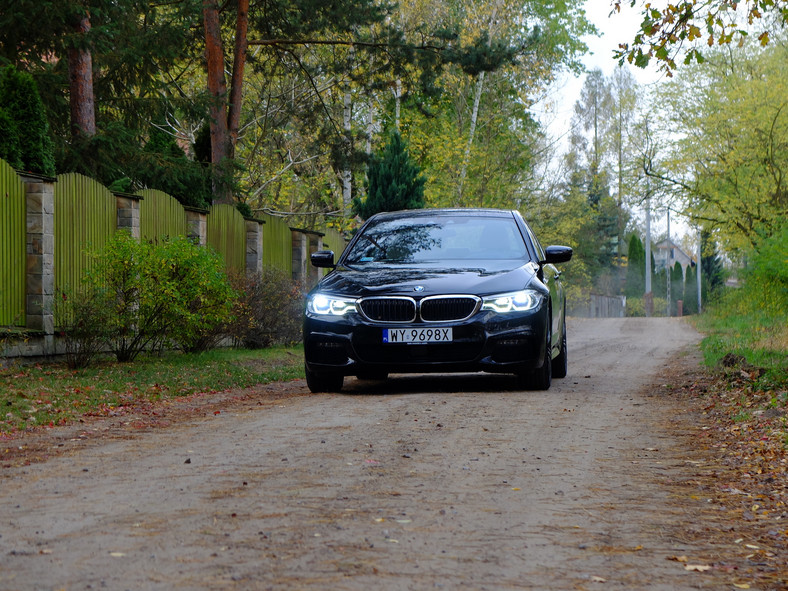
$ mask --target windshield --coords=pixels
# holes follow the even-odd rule
[[[355,265],[367,263],[448,263],[460,261],[481,260],[524,259],[527,255],[526,246],[514,218],[472,216],[450,216],[420,217],[408,219],[385,219],[367,226],[344,258],[344,264]]]

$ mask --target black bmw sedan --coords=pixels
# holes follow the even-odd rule
[[[367,220],[335,263],[331,250],[312,254],[311,264],[332,269],[307,296],[304,324],[304,347],[307,384],[312,392],[340,392],[345,375],[366,379],[385,379],[389,373],[455,372],[500,372],[517,374],[526,388],[548,390],[552,379],[566,376],[567,358],[564,290],[555,264],[568,261],[573,254],[570,247],[550,246],[544,250],[518,211],[482,209],[427,209],[378,214]]]

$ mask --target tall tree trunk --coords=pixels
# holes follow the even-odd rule
[[[224,54],[221,35],[218,6],[216,0],[203,0],[203,13],[206,47],[207,81],[208,89],[212,99],[210,110],[211,159],[213,171],[213,187],[214,203],[232,203],[232,197],[226,177],[231,144],[228,127],[227,108],[227,90],[224,72]]]
[[[348,55],[347,66],[347,76],[343,91],[343,126],[344,136],[343,140],[344,148],[344,160],[341,173],[344,213],[346,217],[350,217],[352,197],[352,181],[351,158],[353,150],[352,127],[352,96],[349,76],[354,66],[355,51],[352,46]]]
[[[71,131],[73,137],[84,136],[94,136],[96,132],[95,109],[95,104],[93,88],[92,65],[92,54],[87,50],[75,47],[68,50],[68,59],[70,94]],[[85,15],[75,26],[78,37],[86,35],[91,28],[89,13]]]
[[[248,20],[249,0],[238,0],[238,8],[235,44],[228,119],[228,125],[230,140],[230,149],[229,158],[234,158],[236,144],[238,138],[242,101],[243,76],[246,62],[248,43]]]
[[[477,80],[471,117],[469,136],[461,166],[458,193],[457,205],[462,207],[463,203],[464,182],[467,175],[467,169],[469,165],[472,146],[474,139],[478,116],[480,101],[483,89],[483,85],[485,76],[485,71],[479,73]],[[479,204],[480,207],[484,204]]]

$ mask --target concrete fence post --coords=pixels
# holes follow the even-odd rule
[[[54,353],[54,306],[55,264],[54,251],[55,247],[54,232],[54,190],[56,179],[31,176],[23,174],[19,176],[25,184],[26,198],[26,310],[27,328],[40,331],[44,334],[43,354],[48,355]]]
[[[125,230],[129,231],[132,237],[139,240],[141,236],[140,229],[140,203],[141,197],[135,195],[119,194],[115,193],[117,214],[116,228],[120,230]]]
[[[263,263],[263,226],[264,222],[260,220],[250,220],[246,219],[246,270],[247,274],[252,273],[259,277],[262,273]]]
[[[186,217],[187,233],[187,239],[197,245],[204,246],[207,244],[207,211],[200,209],[184,207]]]

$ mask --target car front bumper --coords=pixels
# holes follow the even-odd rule
[[[546,350],[547,308],[544,300],[539,307],[528,311],[504,314],[482,311],[463,321],[447,323],[429,323],[419,322],[399,324],[370,323],[357,314],[336,318],[329,318],[307,314],[304,323],[304,350],[307,369],[316,373],[334,373],[349,375],[373,372],[382,373],[471,372],[523,373],[542,366]],[[413,343],[383,343],[383,328],[425,329],[451,326],[453,337],[452,342],[419,344]]]

